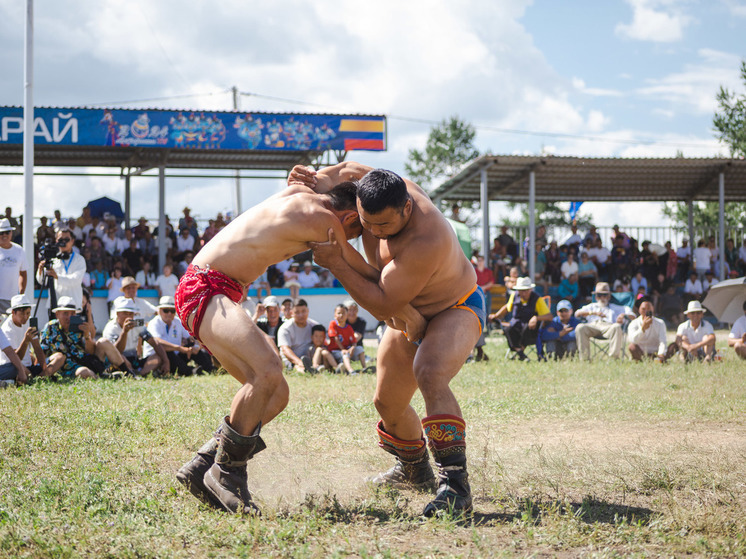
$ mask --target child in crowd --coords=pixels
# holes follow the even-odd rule
[[[293,301],[298,300],[299,294],[300,284],[298,280],[299,272],[299,262],[291,262],[289,269],[284,272],[284,286],[290,289],[290,296]]]
[[[349,374],[357,374],[352,367],[351,362],[359,359],[364,372],[372,372],[366,369],[364,348],[357,345],[357,341],[354,330],[351,325],[347,323],[347,309],[342,303],[335,307],[335,319],[330,322],[328,330],[329,345],[327,346],[335,360],[342,362],[343,369]]]
[[[107,300],[107,307],[110,314],[111,312],[112,304],[115,299],[121,295],[122,279],[122,269],[121,264],[116,264],[113,269],[111,277],[107,280],[106,287],[108,289]]]
[[[312,327],[311,334],[312,348],[308,351],[311,358],[313,367],[317,369],[326,368],[332,371],[337,371],[338,363],[327,348],[326,329],[321,324],[317,324]]]
[[[294,304],[292,299],[286,298],[281,302],[281,308],[284,320],[292,320],[293,316],[292,313]]]

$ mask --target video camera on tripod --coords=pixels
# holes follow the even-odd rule
[[[55,241],[51,239],[46,239],[38,252],[39,260],[44,261],[44,267],[47,271],[52,268],[52,260],[60,255],[60,248],[65,246],[65,241]]]

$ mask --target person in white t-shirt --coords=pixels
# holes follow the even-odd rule
[[[185,329],[176,314],[174,298],[169,296],[160,297],[158,308],[158,314],[147,324],[147,330],[159,343],[165,351],[169,361],[170,370],[172,374],[177,373],[181,376],[189,376],[193,374],[202,374],[204,370],[211,371],[213,367],[210,355],[200,347]],[[147,358],[156,352],[152,346],[143,346],[143,356]],[[190,360],[196,362],[195,366],[189,365]]]
[[[687,309],[685,313],[689,319],[677,327],[677,334],[676,343],[680,350],[680,356],[683,361],[692,361],[695,359],[703,360],[710,363],[715,352],[715,347],[716,339],[712,325],[709,322],[703,321],[704,310],[699,301],[694,300],[689,302]]]
[[[47,376],[46,357],[40,345],[38,328],[28,326],[31,313],[31,304],[24,294],[14,295],[11,301],[10,314],[0,328],[7,338],[24,366],[30,370],[33,376]],[[0,354],[0,365],[9,362],[5,355]],[[38,365],[34,365],[32,361],[30,348],[32,349]]]
[[[711,254],[710,250],[706,245],[706,244],[703,238],[698,242],[698,246],[693,251],[694,264],[698,277],[700,281],[704,279],[707,270],[711,269]]]
[[[298,278],[301,288],[312,288],[317,286],[320,280],[318,275],[313,271],[313,267],[311,261],[305,261],[303,265],[303,271],[299,274]]]
[[[746,302],[745,300],[742,306],[744,311],[744,315],[737,319],[729,333],[728,342],[729,347],[733,347],[736,354],[743,359],[746,359]]]
[[[11,241],[14,230],[7,218],[2,218],[0,222],[0,314],[4,314],[9,308],[11,299],[14,295],[25,292],[27,280],[27,268],[25,251],[21,246]]]
[[[109,278],[106,283],[106,287],[108,291],[107,296],[107,301],[108,311],[111,312],[114,300],[121,295],[122,281],[122,269],[121,264],[115,265]]]
[[[174,297],[179,283],[179,278],[173,273],[173,267],[169,264],[165,264],[163,268],[163,273],[156,278],[155,285],[158,291],[160,297],[167,296]]]
[[[654,307],[651,301],[645,299],[639,306],[639,316],[630,322],[628,329],[628,349],[633,360],[641,362],[644,356],[656,357],[659,362],[663,362],[667,359],[666,328],[664,321],[654,316]]]
[[[147,289],[151,289],[155,288],[156,284],[156,278],[155,274],[151,271],[151,265],[150,261],[146,259],[143,263],[143,268],[136,273],[135,277],[135,281],[140,284],[143,288]]]
[[[312,365],[308,352],[312,345],[312,327],[319,322],[309,318],[309,311],[307,303],[304,299],[298,299],[293,308],[293,320],[284,322],[278,331],[278,343],[282,359],[286,368],[294,369],[298,372],[310,372]]]

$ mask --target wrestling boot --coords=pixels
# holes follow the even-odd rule
[[[203,477],[213,464],[218,446],[217,440],[214,436],[200,448],[194,458],[185,464],[177,471],[176,476],[177,480],[182,484],[196,497],[204,503],[217,508],[222,508],[220,502],[215,499],[206,489],[203,482]],[[218,437],[219,429],[215,436]]]
[[[438,470],[439,483],[435,499],[426,505],[423,512],[424,517],[429,517],[445,515],[453,517],[468,515],[472,512],[472,499],[466,466],[465,439],[465,424],[462,418],[456,416],[443,414],[423,418],[423,424]]]
[[[379,436],[379,446],[385,451],[396,456],[396,464],[389,470],[366,480],[371,483],[377,485],[385,485],[401,489],[412,489],[423,491],[433,492],[436,487],[435,477],[429,461],[429,455],[424,438],[417,441],[405,441],[397,439],[386,432],[383,427],[383,422],[379,421],[377,428]]]
[[[259,435],[261,427],[261,421],[251,436],[244,436],[235,431],[229,424],[227,416],[217,436],[217,448],[214,462],[204,475],[203,482],[207,492],[219,503],[219,507],[228,512],[239,514],[261,515],[260,511],[253,501],[247,485],[246,463],[256,454],[267,447]]]

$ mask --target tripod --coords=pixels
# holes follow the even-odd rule
[[[48,319],[51,321],[54,317],[53,309],[57,307],[57,296],[54,284],[54,278],[47,274],[48,269],[45,264],[42,274],[42,280],[40,283],[40,288],[33,314],[34,317],[36,317],[44,289],[46,288],[49,294]]]

